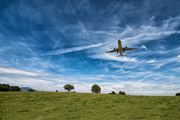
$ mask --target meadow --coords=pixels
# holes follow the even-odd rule
[[[50,92],[0,92],[0,119],[5,120],[51,120],[49,119],[56,120],[68,120],[72,119],[83,120],[120,120],[129,119],[134,120],[138,119],[151,120],[176,120],[180,119],[180,96],[142,96],[124,95],[104,94],[84,93]]]

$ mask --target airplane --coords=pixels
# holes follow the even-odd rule
[[[120,55],[118,56],[116,57],[125,56],[127,55],[123,55],[122,51],[123,52],[125,53],[126,50],[130,50],[139,49],[137,48],[129,48],[126,46],[127,47],[122,47],[121,40],[119,38],[118,43],[119,48],[114,49],[116,48],[112,49],[114,50],[108,51],[105,53],[117,52],[118,53],[119,51]]]

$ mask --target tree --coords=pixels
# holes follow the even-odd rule
[[[113,90],[111,94],[116,94]]]
[[[21,91],[19,87],[20,86],[14,86],[15,91]]]
[[[8,91],[10,89],[8,87],[0,85],[0,91]]]
[[[176,96],[180,96],[180,93],[176,93]]]
[[[126,95],[126,93],[122,91],[119,91],[119,95]]]
[[[8,84],[0,84],[0,91],[9,91],[10,85]]]
[[[36,90],[30,89],[29,88],[28,92],[34,92]]]
[[[5,86],[9,88],[10,88],[10,85],[8,84],[0,84],[0,85]]]
[[[9,91],[15,91],[14,85],[13,87],[12,85],[9,89]]]
[[[101,89],[98,85],[94,84],[96,85],[93,85],[91,91],[95,93],[100,93]]]
[[[9,89],[9,91],[20,91],[20,88],[17,86],[11,86]]]
[[[65,84],[65,86],[63,86],[65,90],[68,90],[68,92],[72,90],[73,88],[74,90],[74,86],[69,84]]]
[[[21,91],[19,87],[20,86],[11,86],[8,84],[0,84],[0,91]]]

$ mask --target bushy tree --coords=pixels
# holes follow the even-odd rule
[[[74,90],[74,86],[69,84],[65,84],[67,85],[63,86],[65,90],[68,90],[68,92],[72,90],[73,88]]]
[[[9,91],[9,88],[5,86],[0,86],[0,91]]]
[[[35,90],[31,89],[29,89],[28,92],[35,92]]]
[[[20,88],[17,86],[11,86],[9,89],[9,91],[20,91]]]
[[[0,84],[0,91],[9,91],[10,85],[8,84]]]
[[[176,93],[176,96],[180,96],[180,93]]]
[[[116,94],[113,90],[111,94]]]
[[[5,86],[9,88],[10,88],[10,85],[8,84],[0,84],[0,85]]]
[[[11,86],[8,84],[0,84],[0,91],[21,91],[19,87],[20,86]]]
[[[91,91],[94,93],[100,93],[101,92],[101,88],[97,85],[95,85],[97,84],[93,85]]]
[[[126,93],[122,91],[119,91],[119,95],[126,95]]]

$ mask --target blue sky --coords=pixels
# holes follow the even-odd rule
[[[155,1],[149,0],[81,0],[32,0],[0,0],[0,83],[6,83],[12,85],[17,85],[21,87],[29,87],[41,91],[56,91],[54,90],[65,91],[62,87],[66,84],[73,84],[76,92],[90,93],[92,84],[98,84],[101,88],[101,93],[106,93],[124,91],[128,95],[174,95],[180,91],[180,21],[180,1],[174,0],[159,0]],[[137,50],[127,51],[124,57],[117,57],[118,53],[104,53],[118,47],[117,43],[117,39],[121,39],[123,48],[124,46],[138,48]]]

